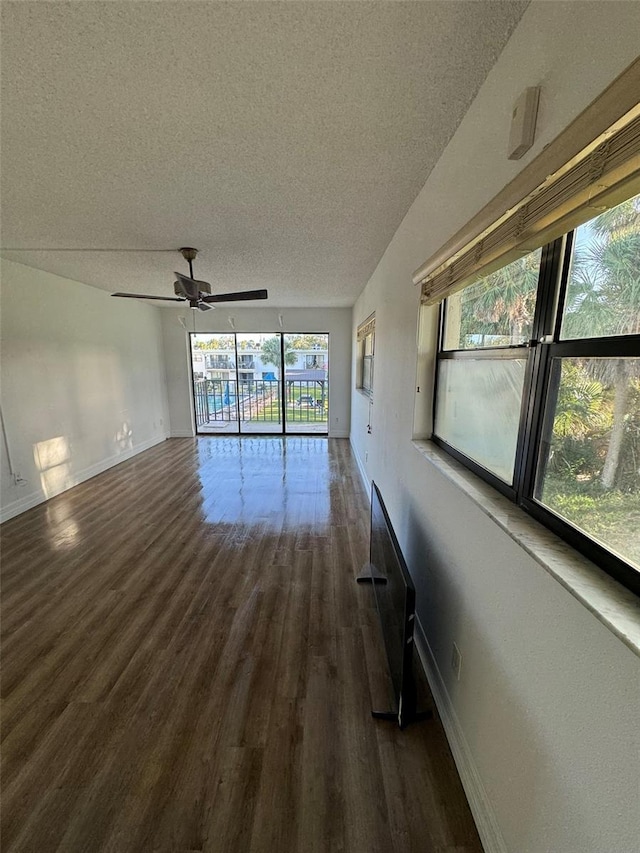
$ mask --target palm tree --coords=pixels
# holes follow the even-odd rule
[[[607,413],[604,405],[604,389],[602,383],[595,379],[589,377],[580,365],[569,362],[563,365],[562,375],[555,407],[553,435],[579,440],[583,439],[594,431],[605,428],[607,424]]]
[[[548,439],[549,445],[549,457],[544,461],[541,481],[545,480],[547,466],[574,485],[578,474],[587,475],[582,481],[592,484],[601,473],[602,463],[598,450],[601,444],[598,440],[608,433],[611,425],[611,408],[608,404],[606,389],[602,383],[591,377],[581,361],[565,360],[560,364],[554,365],[550,384],[554,391],[554,415],[551,434]],[[573,487],[568,490],[573,494]]]
[[[471,335],[491,335],[493,345],[524,343],[532,323],[535,306],[541,252],[538,250],[527,255],[483,278],[464,292],[461,323],[462,327],[461,341]]]
[[[280,366],[281,359],[280,336],[276,335],[265,340],[261,346],[261,359],[264,364],[270,364],[276,367]],[[296,363],[297,355],[285,339],[284,348],[284,357],[285,365],[290,366]]]
[[[564,338],[574,338],[640,334],[640,195],[598,216],[588,227],[594,234],[586,248],[579,247],[574,255],[571,279],[568,288],[562,332]],[[614,486],[618,469],[625,427],[631,381],[639,372],[640,362],[620,358],[611,360],[592,359],[587,362],[587,368],[592,376],[603,383],[614,386],[613,414],[611,432],[605,461],[600,478],[602,487],[608,490]]]

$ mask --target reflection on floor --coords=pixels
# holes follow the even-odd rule
[[[481,853],[480,843],[439,721],[423,722],[401,732],[394,725],[372,720],[369,709],[389,704],[389,688],[370,591],[353,581],[367,557],[368,503],[346,439],[224,438],[171,439],[2,525],[3,564],[3,851],[80,853],[117,852],[303,853],[343,851],[350,853]]]

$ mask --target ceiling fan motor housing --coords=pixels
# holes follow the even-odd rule
[[[211,285],[206,282],[193,280],[181,275],[179,280],[174,282],[174,291],[177,296],[182,296],[192,300],[198,300],[201,294],[211,294]]]
[[[198,253],[197,249],[190,247],[183,247],[179,250],[185,260],[189,262],[194,261]]]

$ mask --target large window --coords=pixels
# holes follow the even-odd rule
[[[284,434],[327,434],[329,423],[329,335],[325,333],[211,333],[190,334],[193,374],[193,401],[197,433],[207,435]],[[311,349],[321,367],[306,369],[305,356]],[[197,368],[204,363],[207,367],[205,376]]]
[[[438,380],[435,431],[447,443],[482,466],[506,484],[512,485],[527,364],[527,346],[531,338],[541,255],[539,250],[490,275],[447,300]]]
[[[632,589],[640,593],[640,195],[596,217],[569,234],[483,278],[444,301],[440,339],[434,433],[437,442]]]

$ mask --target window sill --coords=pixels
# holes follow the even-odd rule
[[[591,612],[602,623],[640,657],[640,603],[637,598],[596,566],[458,462],[430,441],[418,440],[412,443],[417,451],[443,475],[460,489],[511,538]]]

